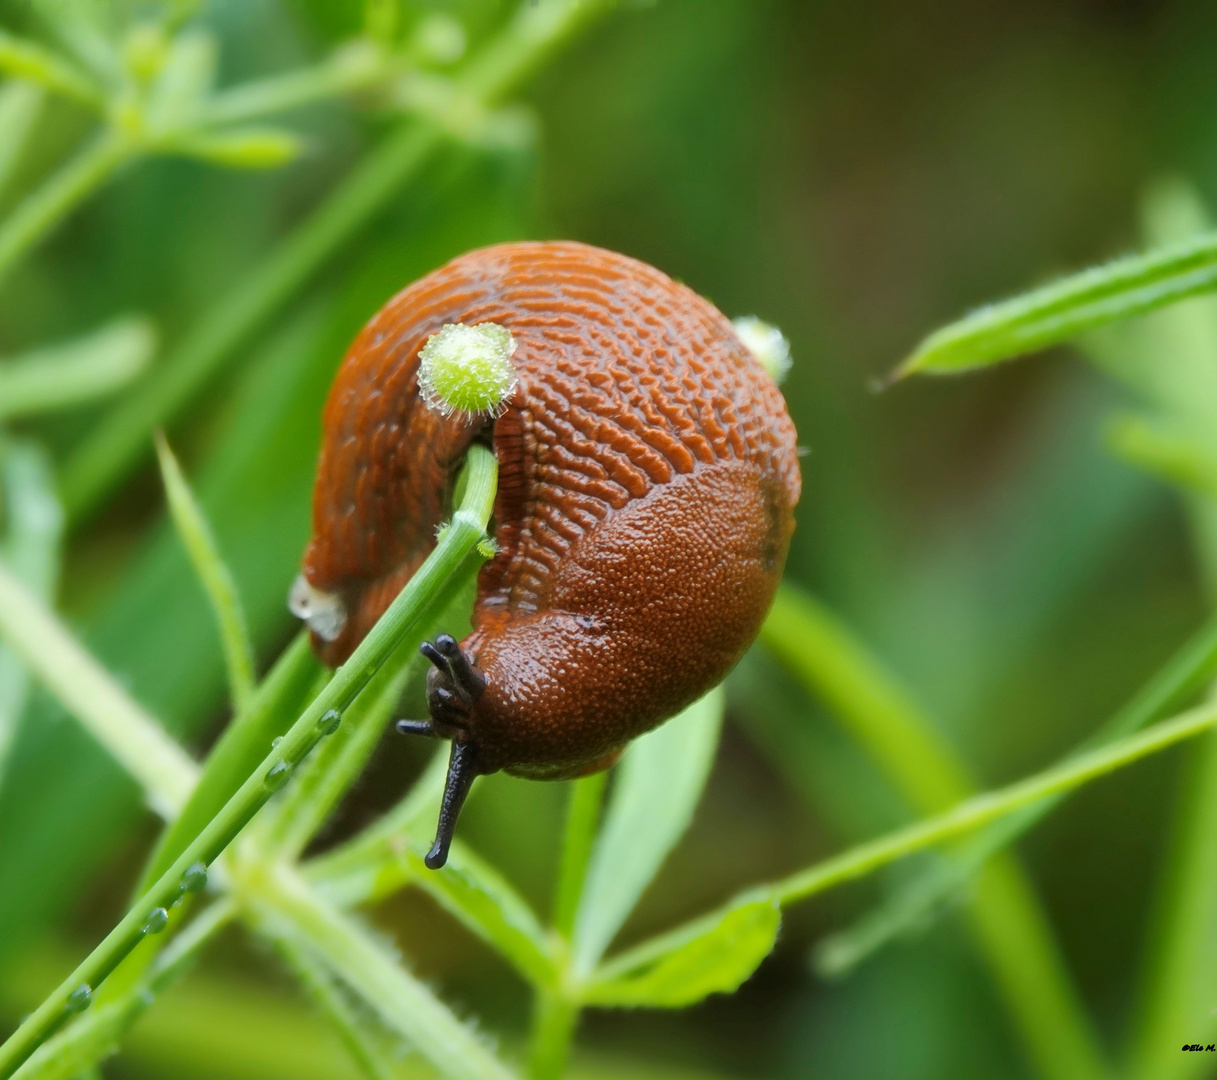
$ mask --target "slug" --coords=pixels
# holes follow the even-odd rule
[[[338,372],[325,408],[313,508],[313,533],[292,598],[292,610],[307,619],[318,656],[333,666],[346,659],[429,553],[450,505],[453,474],[473,440],[489,442],[500,461],[493,530],[498,553],[480,570],[472,632],[462,643],[445,634],[421,647],[430,662],[427,721],[400,721],[402,731],[452,739],[451,757],[436,841],[425,862],[442,867],[461,806],[475,775],[501,770],[528,778],[569,779],[609,767],[629,741],[668,719],[723,679],[755,638],[782,573],[800,489],[795,430],[775,382],[716,307],[646,263],[575,242],[508,243],[466,253],[391,298],[356,338]],[[509,331],[516,384],[498,414],[444,415],[419,391],[419,352],[444,326],[488,323]]]

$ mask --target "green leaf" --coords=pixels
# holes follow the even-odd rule
[[[976,311],[926,338],[894,374],[895,379],[914,373],[945,374],[980,367],[1064,342],[1081,334],[1217,288],[1217,233],[1207,233],[1183,242],[1160,248],[1143,255],[1127,256]]]
[[[583,1004],[614,1007],[682,1008],[696,1003],[713,993],[732,993],[749,978],[774,947],[780,925],[780,906],[773,896],[764,896],[756,899],[743,900],[725,910],[710,924],[666,953],[607,978],[594,978],[580,994]]]
[[[724,703],[722,688],[717,688],[664,725],[634,742],[624,755],[593,854],[575,924],[573,947],[575,971],[587,974],[595,966],[690,823],[711,769],[720,732]]]
[[[255,128],[251,127],[175,138],[168,147],[171,151],[229,168],[260,169],[278,168],[296,159],[304,148],[300,138],[289,130],[265,127]]]
[[[0,362],[0,418],[31,415],[68,408],[114,392],[138,375],[146,368],[155,350],[156,336],[150,322],[143,318],[128,317],[117,320],[86,336],[32,352],[11,360]]]
[[[212,530],[163,434],[159,431],[155,436],[156,451],[171,517],[214,613],[224,654],[234,708],[238,712],[246,710],[252,702],[255,686],[255,660],[243,610],[232,576],[219,553]]]

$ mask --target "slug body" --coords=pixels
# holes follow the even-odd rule
[[[423,648],[436,666],[429,679],[430,722],[403,722],[404,729],[453,738],[452,824],[473,774],[500,770],[540,779],[580,776],[611,764],[627,742],[675,714],[723,678],[754,639],[773,597],[788,548],[800,486],[794,429],[777,386],[716,307],[648,265],[576,242],[511,243],[467,253],[404,290],[378,313],[356,339],[339,370],[328,401],[314,499],[313,535],[302,566],[313,608],[330,613],[314,622],[314,646],[326,662],[337,665],[349,655],[433,548],[437,528],[451,511],[452,478],[472,440],[489,441],[500,462],[493,528],[499,553],[480,571],[472,634],[458,645],[446,636]],[[442,415],[425,404],[418,387],[419,350],[445,325],[488,323],[506,328],[514,338],[517,384],[499,416]]]

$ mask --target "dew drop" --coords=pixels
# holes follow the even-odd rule
[[[277,749],[283,740],[283,736],[277,736],[272,739],[272,744],[271,742],[272,749]]]
[[[156,907],[151,910],[146,919],[142,927],[141,932],[145,934],[155,934],[161,932],[166,926],[168,922],[168,911],[163,907]]]
[[[180,889],[184,892],[196,893],[202,891],[207,886],[208,874],[206,865],[201,861],[193,864],[184,871],[180,880]]]
[[[265,775],[264,780],[266,786],[272,790],[277,790],[284,786],[290,775],[293,768],[285,761],[281,761],[270,769]]]
[[[93,990],[88,984],[84,983],[75,988],[68,997],[66,1007],[69,1012],[79,1013],[88,1008],[92,1000]]]
[[[332,734],[337,730],[341,723],[341,713],[333,708],[325,712],[319,719],[317,723],[317,728],[322,736],[327,736]]]

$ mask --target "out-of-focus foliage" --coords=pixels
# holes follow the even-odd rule
[[[201,755],[228,721],[230,664],[248,639],[263,677],[294,632],[283,603],[305,540],[321,403],[342,352],[360,325],[398,288],[468,247],[519,237],[573,236],[651,261],[736,315],[756,314],[783,328],[795,361],[783,389],[809,455],[781,617],[726,684],[727,722],[707,779],[719,716],[692,716],[683,789],[646,781],[681,747],[646,742],[610,784],[599,848],[590,844],[600,793],[567,804],[567,788],[496,776],[479,781],[448,870],[427,874],[412,828],[433,810],[434,778],[417,746],[375,734],[401,687],[387,675],[322,761],[345,776],[371,761],[311,849],[313,871],[263,883],[270,906],[244,914],[275,954],[219,927],[237,914],[211,907],[218,935],[187,978],[172,943],[127,978],[167,987],[102,1068],[106,1077],[333,1077],[427,1073],[399,1039],[455,1039],[483,1074],[520,1060],[531,1024],[533,1075],[547,1076],[573,1014],[561,993],[521,994],[564,963],[546,926],[560,860],[574,882],[551,903],[588,969],[616,942],[586,996],[571,1076],[965,1077],[1209,1076],[1208,1056],[1179,1050],[1217,1038],[1217,736],[1207,735],[1085,789],[973,876],[995,844],[921,855],[801,906],[779,916],[773,896],[746,889],[1045,767],[1120,714],[1123,733],[1194,701],[1209,649],[1189,652],[1190,694],[1119,711],[1206,619],[1217,574],[1217,300],[1196,298],[1133,322],[1111,322],[1206,285],[1217,172],[1212,65],[1217,16],[1196,0],[1137,3],[662,0],[621,4],[513,75],[512,6],[493,0],[177,0],[0,0],[0,557],[32,597],[49,598],[134,708]],[[133,780],[0,646],[0,1024],[12,1028],[121,918],[158,831]],[[263,758],[272,724],[254,696],[196,801],[197,829]],[[165,508],[150,436],[163,425],[195,496],[173,481],[178,515],[203,522],[193,559],[225,572],[205,592]],[[1062,350],[966,377],[870,388],[911,354],[918,369],[971,367],[1106,325]],[[302,843],[338,791],[316,778],[251,840]],[[380,948],[337,975],[297,946],[305,928],[347,961],[373,939],[344,909],[371,897],[370,919],[397,942],[410,974]],[[317,675],[297,646],[269,682],[298,715]],[[497,1058],[445,1012],[427,1013],[440,998],[502,1037]],[[1173,251],[1077,281],[1067,271],[1165,245]],[[1031,294],[919,340],[974,307],[1046,282]],[[651,936],[712,911],[664,953]],[[632,865],[629,835],[652,810],[669,826],[640,835]],[[421,773],[415,795],[363,834]],[[372,1015],[374,997],[418,1010]],[[244,616],[222,597],[228,572]]]

